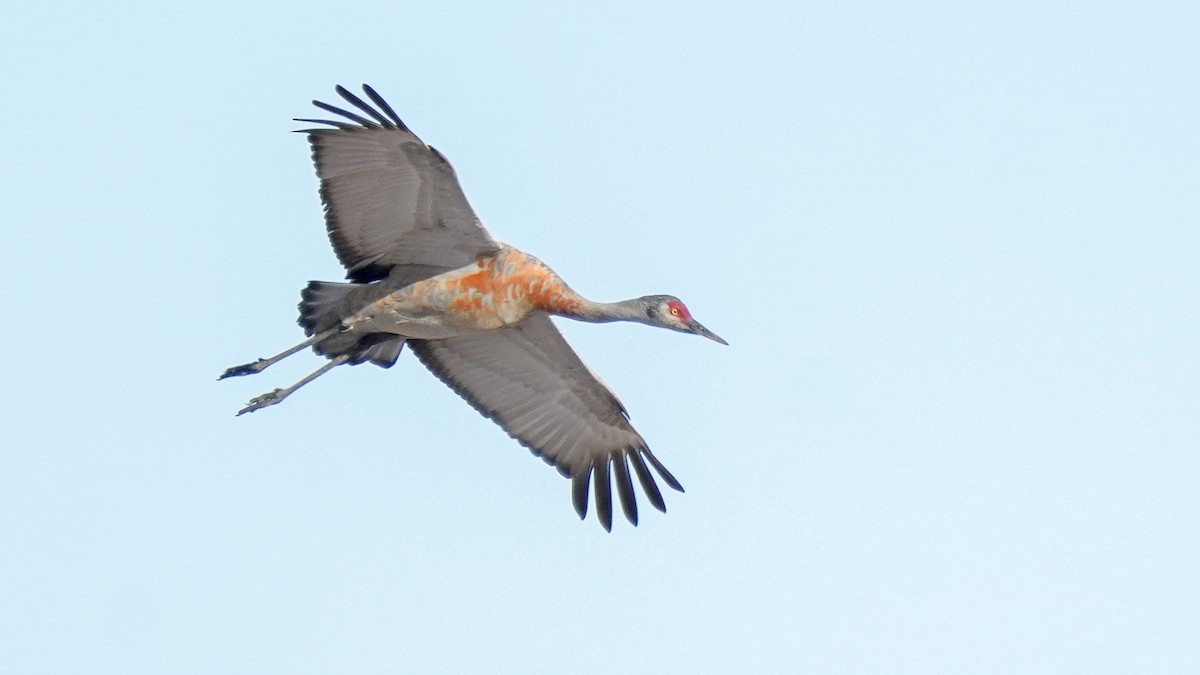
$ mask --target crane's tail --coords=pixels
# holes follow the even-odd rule
[[[345,319],[353,315],[363,304],[367,284],[312,281],[301,291],[299,324],[304,328],[306,335],[312,336],[336,327]],[[368,361],[383,368],[391,367],[397,361],[405,341],[404,337],[383,333],[363,334],[337,334],[314,345],[316,351],[332,359],[344,355],[348,357],[347,363],[354,365]]]
[[[305,330],[306,335],[311,336],[337,326],[344,318],[348,318],[356,308],[353,304],[350,296],[366,284],[311,281],[301,292],[302,299],[298,306],[300,313],[298,322]]]

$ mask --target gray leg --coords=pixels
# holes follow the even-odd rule
[[[219,380],[231,377],[258,373],[273,364],[337,333],[340,329],[336,327],[315,335],[303,342],[281,353],[267,359],[261,358],[254,362],[232,367],[225,370],[223,374],[219,376]]]
[[[242,409],[237,414],[238,416],[280,403],[293,392],[337,366],[341,365],[350,359],[349,355],[340,355],[290,387],[283,389],[276,389],[266,394],[254,398]]]

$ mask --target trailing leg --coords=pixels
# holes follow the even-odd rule
[[[292,393],[337,366],[345,364],[351,357],[343,354],[336,357],[320,368],[293,385],[283,389],[276,389],[271,392],[254,398],[236,414],[240,415],[258,410],[281,402]],[[302,345],[298,348],[302,348],[308,345]]]
[[[248,375],[258,373],[277,362],[337,333],[339,328],[335,327],[317,334],[302,342],[276,355],[266,359],[261,358],[254,362],[228,368],[219,376],[219,380],[231,377]]]

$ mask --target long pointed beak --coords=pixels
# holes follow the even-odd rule
[[[697,334],[724,345],[728,345],[729,343],[711,331],[706,328],[698,322],[692,321],[690,325],[691,332]]]

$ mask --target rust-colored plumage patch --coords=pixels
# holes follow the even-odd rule
[[[578,296],[556,275],[543,265],[532,266],[522,281],[533,308],[550,313],[564,315],[572,315],[578,312],[581,306],[581,302]]]
[[[457,289],[460,294],[470,297],[470,301],[464,300],[464,308],[479,310],[485,305],[498,308],[507,303],[516,302],[528,311],[538,310],[559,314],[572,314],[581,307],[581,300],[553,271],[533,257],[514,251],[514,255],[503,261],[495,258],[480,261],[480,272],[462,278]]]
[[[479,270],[475,273],[460,277],[447,282],[452,297],[451,310],[471,318],[480,319],[485,306],[485,299],[492,300],[488,305],[495,307],[494,296],[496,291],[495,266],[495,258],[481,258],[476,262]]]
[[[460,323],[486,329],[509,325],[524,318],[528,313],[537,310],[555,314],[572,315],[582,308],[582,300],[547,267],[534,257],[515,251],[505,254],[477,259],[474,270],[467,274],[443,281],[439,292],[449,298],[448,309],[456,315]]]

